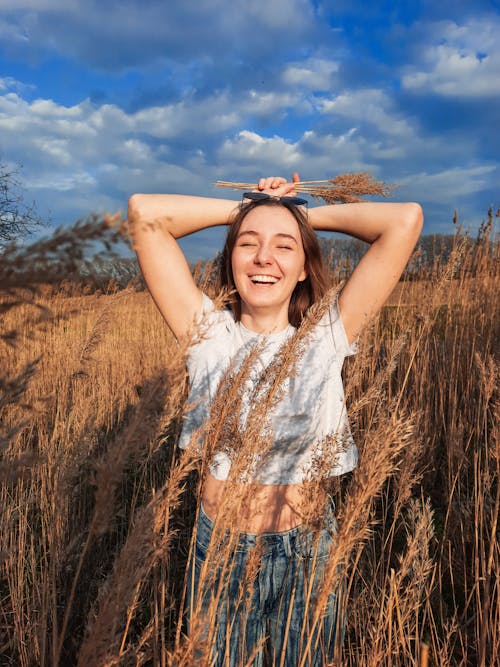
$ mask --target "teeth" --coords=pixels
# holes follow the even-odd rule
[[[264,275],[260,275],[258,276],[252,276],[251,279],[254,283],[274,283],[279,282],[277,278],[273,276]]]

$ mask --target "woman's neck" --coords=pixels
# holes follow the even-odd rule
[[[271,334],[280,332],[287,328],[289,324],[288,315],[288,307],[277,312],[273,308],[273,312],[270,312],[266,309],[249,309],[242,303],[241,318],[241,322],[244,327],[256,333],[263,334]]]

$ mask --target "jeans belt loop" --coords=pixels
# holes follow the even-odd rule
[[[290,538],[288,534],[284,534],[286,535],[283,535],[283,542],[286,555],[286,556],[290,558],[292,556],[292,552],[290,542]]]

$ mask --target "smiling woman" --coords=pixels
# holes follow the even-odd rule
[[[276,289],[271,290],[271,297],[277,299],[282,295],[283,299],[280,318],[270,309],[268,327],[259,333],[269,333],[285,327],[289,322],[297,328],[302,320],[307,309],[324,295],[326,287],[319,244],[302,207],[291,203],[289,198],[270,198],[250,201],[241,205],[232,221],[224,249],[221,269],[224,284],[232,290],[233,297],[231,305],[236,320],[246,321],[249,315],[247,301],[244,297],[246,284],[251,280],[252,285],[276,285]],[[254,290],[255,295],[262,293]]]
[[[422,211],[417,204],[352,204],[314,207],[307,216],[301,202],[292,202],[297,173],[291,182],[275,177],[260,180],[256,194],[239,204],[225,200],[170,195],[135,195],[130,199],[129,215],[140,265],[154,300],[176,337],[193,336],[187,362],[190,384],[189,406],[178,446],[194,450],[206,458],[202,473],[202,501],[199,508],[194,553],[187,576],[189,634],[208,643],[210,664],[244,665],[252,655],[260,665],[265,651],[284,665],[301,664],[320,665],[331,659],[343,633],[342,615],[338,613],[341,586],[321,597],[321,582],[335,537],[336,521],[331,500],[325,495],[310,509],[310,482],[345,474],[357,464],[357,455],[347,418],[341,374],[344,358],[356,352],[354,342],[362,328],[380,308],[397,283],[422,228]],[[220,268],[221,285],[229,289],[232,298],[229,309],[220,310],[196,285],[175,238],[218,224],[230,225]],[[372,244],[337,298],[327,291],[315,229],[342,231]],[[235,513],[237,534],[227,570],[223,570],[218,555],[210,567],[210,548],[222,549],[232,525],[226,504],[244,496]],[[212,609],[216,627],[210,632],[204,620]],[[241,444],[250,440],[254,446],[248,454]],[[202,328],[202,335],[192,335],[196,321]],[[320,531],[311,531],[311,513]]]

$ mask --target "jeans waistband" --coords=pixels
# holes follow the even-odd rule
[[[242,532],[239,533],[238,540],[239,548],[250,548],[260,543],[265,547],[271,547],[275,545],[292,544],[299,542],[306,536],[310,537],[312,531],[301,524],[285,531],[271,532],[266,532],[258,534]],[[327,494],[327,499],[322,523],[322,527],[333,533],[337,532],[337,523],[335,515],[335,504],[331,496]],[[204,529],[211,531],[214,525],[214,521],[207,516],[201,502],[198,521]]]

